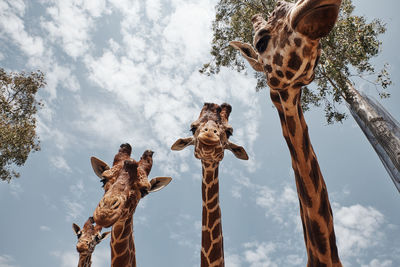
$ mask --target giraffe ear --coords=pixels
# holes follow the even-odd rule
[[[101,179],[105,178],[103,177],[102,176],[103,172],[110,169],[110,168],[107,163],[95,157],[91,157],[91,164],[94,171],[97,176]]]
[[[74,233],[78,236],[80,233],[81,229],[80,228],[77,224],[73,223],[72,226]]]
[[[149,193],[155,192],[160,190],[165,187],[171,182],[172,178],[170,177],[157,177],[152,179],[151,179],[150,183],[151,185],[151,189],[150,187]]]
[[[111,232],[112,231],[107,231],[109,232],[105,232],[101,234],[100,241],[106,238]]]
[[[244,160],[248,160],[249,158],[247,153],[243,147],[241,146],[239,146],[229,141],[226,147],[226,149],[230,150],[237,158]]]
[[[171,150],[177,150],[177,151],[181,150],[190,145],[193,145],[194,143],[194,139],[193,137],[189,137],[187,138],[181,138],[176,141],[171,147]]]
[[[241,42],[239,41],[232,41],[228,44],[234,48],[240,51],[241,55],[246,59],[255,71],[262,72],[264,71],[263,66],[259,61],[258,63],[258,54],[250,44]]]

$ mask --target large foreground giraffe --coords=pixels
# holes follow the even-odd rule
[[[110,232],[106,232],[101,234],[102,227],[94,225],[94,221],[93,217],[89,217],[81,229],[77,224],[73,223],[73,230],[77,236],[78,240],[76,247],[77,251],[79,252],[79,256],[78,267],[91,267],[91,257],[96,245],[100,243],[102,240],[108,236]]]
[[[332,212],[325,183],[321,173],[317,159],[309,139],[308,128],[303,116],[301,105],[301,87],[310,83],[314,78],[314,69],[318,62],[321,50],[318,40],[328,34],[336,22],[341,2],[340,0],[300,0],[294,4],[282,1],[278,2],[274,11],[266,22],[261,15],[255,15],[252,19],[254,30],[254,46],[240,42],[230,42],[231,46],[238,49],[256,71],[265,72],[270,90],[271,99],[278,111],[284,136],[291,154],[292,162],[300,204],[300,213],[303,227],[304,237],[308,255],[308,266],[342,266],[337,251]]]
[[[104,227],[108,227],[112,226],[111,237],[111,267],[136,267],[135,249],[133,233],[133,215],[140,199],[148,193],[157,191],[166,186],[172,179],[168,177],[161,177],[155,178],[148,182],[148,176],[152,167],[152,151],[146,150],[138,162],[130,158],[131,148],[129,144],[123,144],[114,159],[113,167],[109,168],[102,160],[92,159],[93,170],[104,180],[106,192],[100,201],[93,215],[96,224]],[[112,180],[112,184],[108,185]]]
[[[228,124],[228,120],[232,107],[228,104],[216,105],[218,104],[205,103],[198,119],[191,124],[192,137],[178,139],[171,147],[172,150],[180,150],[189,145],[194,145],[194,156],[202,161],[202,204],[203,208],[202,213],[202,237],[201,260],[201,267],[220,267],[224,266],[223,236],[222,234],[221,213],[219,201],[219,186],[218,173],[219,163],[223,158],[225,149],[231,150],[238,159],[248,160],[248,156],[243,148],[232,143],[227,139],[233,134],[233,128]]]

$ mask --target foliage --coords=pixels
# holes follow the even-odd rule
[[[391,83],[388,71],[388,65],[384,66],[380,71],[376,71],[370,62],[371,58],[379,54],[381,46],[378,36],[386,31],[386,26],[381,20],[375,19],[368,23],[364,17],[352,15],[354,8],[351,0],[343,0],[338,20],[335,27],[327,37],[321,40],[322,52],[320,62],[315,71],[315,83],[317,88],[306,87],[303,91],[302,98],[303,110],[308,110],[313,106],[319,106],[324,105],[326,119],[328,123],[341,122],[347,115],[337,110],[335,105],[341,103],[342,99],[349,102],[350,98],[347,88],[350,77],[359,77],[373,83],[382,98],[391,96],[385,90]],[[268,17],[268,13],[272,12],[277,1],[271,0],[221,0],[216,7],[216,17],[212,24],[213,38],[211,52],[212,60],[203,66],[200,72],[206,74],[217,74],[222,67],[230,67],[240,72],[245,70],[245,62],[237,51],[229,46],[229,42],[234,40],[252,43],[253,37],[251,18],[254,14],[260,13]],[[256,72],[257,83],[256,91],[266,87],[265,75]],[[375,81],[370,80],[375,76]]]
[[[0,178],[4,181],[9,181],[13,178],[19,177],[19,173],[12,169],[14,167],[23,165],[27,159],[30,152],[40,150],[38,137],[36,135],[36,122],[35,115],[39,107],[43,104],[36,100],[35,96],[39,89],[46,85],[44,75],[41,71],[38,71],[27,74],[23,72],[19,73],[7,73],[0,67],[0,88],[1,92],[0,97]]]

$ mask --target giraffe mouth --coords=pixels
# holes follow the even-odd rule
[[[339,11],[340,6],[335,4],[327,4],[308,9],[304,8],[306,10],[300,10],[294,14],[294,19],[292,19],[292,27],[297,31],[307,36],[311,39],[317,39],[322,37],[327,36],[332,29],[336,21]]]

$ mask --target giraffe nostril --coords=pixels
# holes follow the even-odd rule
[[[214,133],[217,133],[217,130],[214,130]]]
[[[206,133],[208,130],[208,128],[205,128]]]

